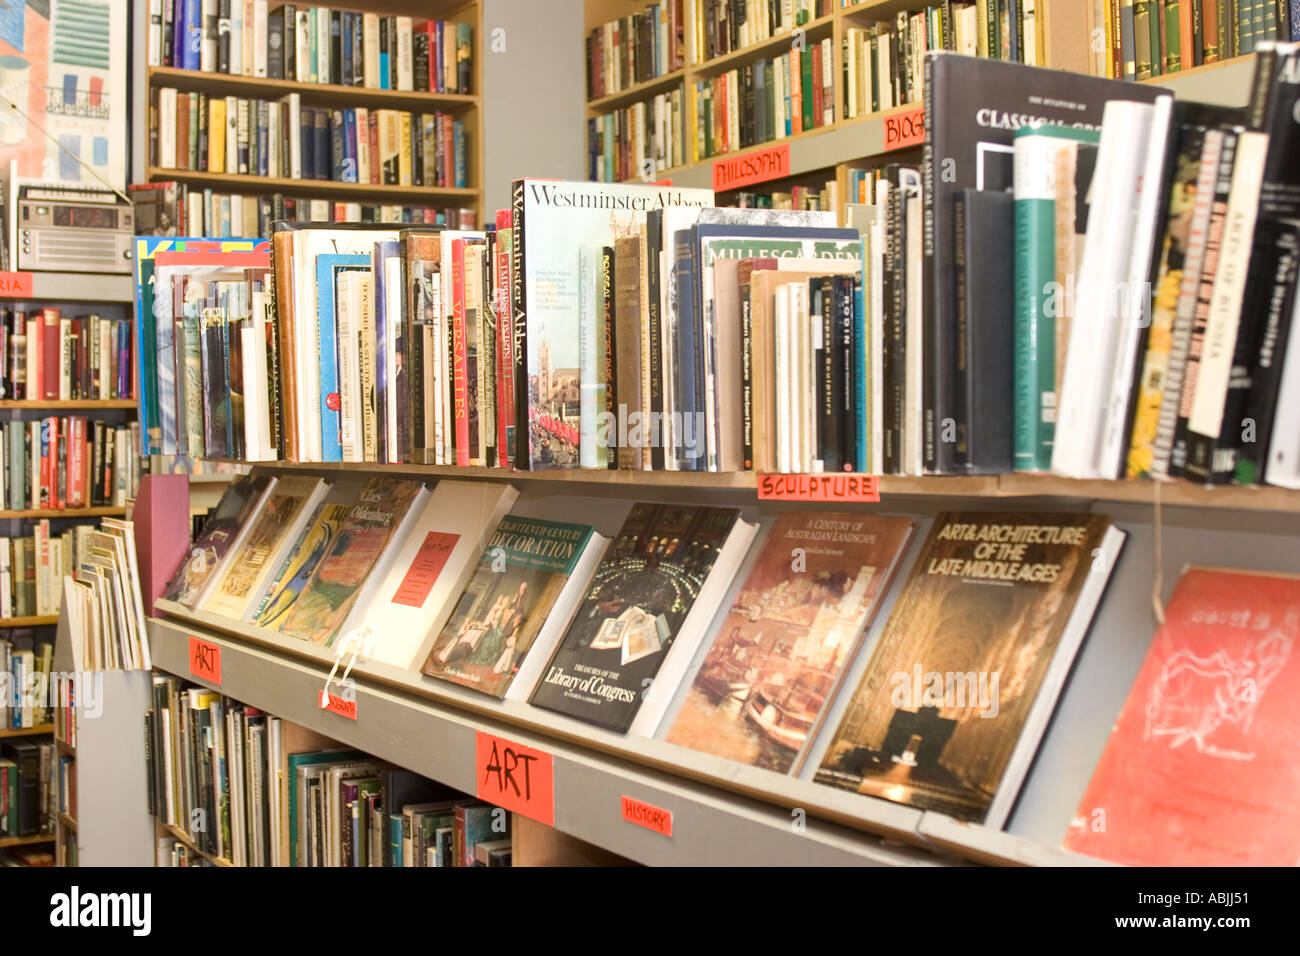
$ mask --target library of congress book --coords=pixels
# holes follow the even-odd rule
[[[1036,513],[949,513],[938,516],[815,777],[818,782],[996,827],[1004,824],[1126,536],[1101,515]]]
[[[793,512],[780,515],[765,539],[741,589],[722,622],[667,733],[665,741],[783,773],[798,770],[832,700],[889,585],[912,534],[913,523],[907,518],[842,513]]]

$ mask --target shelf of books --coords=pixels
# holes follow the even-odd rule
[[[203,16],[188,3],[137,19],[137,33],[145,50],[139,79],[148,91],[150,123],[144,184],[131,185],[140,235],[266,237],[274,220],[404,222],[474,229],[481,220],[482,145],[480,58],[482,24],[480,0],[419,4],[396,0],[378,0],[358,9],[329,4],[231,5],[230,15]]]

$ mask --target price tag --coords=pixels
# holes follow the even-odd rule
[[[790,176],[790,163],[789,144],[785,143],[736,157],[725,157],[716,161],[713,166],[713,187],[716,192]]]
[[[554,826],[554,758],[551,754],[482,732],[476,732],[476,797],[550,826]]]
[[[192,635],[189,640],[189,650],[190,672],[192,676],[215,684],[220,685],[222,676],[221,661],[221,650],[220,646],[200,640]]]
[[[759,474],[757,480],[757,497],[761,500],[861,503],[875,503],[880,501],[878,477],[873,475],[850,474]]]
[[[335,694],[322,690],[319,696],[319,704],[322,709],[354,721],[357,719],[357,704],[355,700],[348,700]]]
[[[891,151],[923,144],[925,139],[925,119],[923,106],[912,110],[884,117],[884,151]]]
[[[33,298],[33,274],[29,272],[0,272],[0,296],[18,298]]]
[[[672,813],[666,810],[625,795],[621,797],[622,817],[626,821],[653,831],[667,837],[672,838]]]

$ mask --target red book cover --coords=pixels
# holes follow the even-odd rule
[[[76,416],[68,420],[69,424],[67,472],[67,507],[85,507],[85,418]]]
[[[443,114],[441,119],[444,145],[443,156],[442,185],[451,186],[455,181],[454,119],[448,114]]]
[[[1068,850],[1129,865],[1190,866],[1293,866],[1300,857],[1300,660],[1294,653],[1300,624],[1300,577],[1210,568],[1190,568],[1183,573],[1087,789],[1064,841]]]
[[[428,55],[427,59],[428,81],[428,91],[439,92],[438,82],[437,59],[436,51],[437,47],[436,20],[428,20],[415,29],[425,32],[428,39]]]
[[[55,448],[55,419],[51,418],[41,420],[40,429],[40,456],[38,508],[54,508],[54,497],[51,493],[51,465]]]
[[[368,117],[369,154],[370,160],[370,183],[383,183],[380,157],[378,127],[378,114],[374,111],[369,111]]]
[[[496,247],[496,268],[495,283],[497,327],[497,395],[498,429],[497,447],[499,467],[507,467],[514,456],[511,439],[515,420],[514,398],[515,390],[514,368],[515,364],[513,329],[510,294],[510,249],[499,238]],[[509,208],[496,212],[497,237],[512,235],[512,213]]]
[[[61,325],[61,317],[60,310],[53,308],[44,308],[42,312],[42,377],[43,397],[47,400],[57,400],[60,396],[62,354],[60,333]]]
[[[28,367],[27,398],[33,400],[43,400],[45,396],[43,386],[43,357],[44,323],[39,311],[31,313],[27,321],[27,337]]]
[[[464,240],[457,239],[452,241],[453,345],[453,398],[455,450],[457,466],[469,466],[469,428],[467,355],[465,316]]]
[[[813,127],[822,126],[823,112],[822,63],[821,48],[820,44],[814,44],[811,48],[811,55],[813,114]]]

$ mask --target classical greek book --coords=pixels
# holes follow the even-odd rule
[[[1300,657],[1295,656],[1300,620],[1300,576],[1195,567],[1184,569],[1164,616],[1065,838],[1065,849],[1131,866],[1292,866],[1300,856],[1300,809],[1295,773],[1298,746],[1294,730],[1300,720]]]
[[[422,673],[503,698],[518,678],[531,690],[526,674],[521,678],[521,667],[535,650],[549,658],[556,638],[563,633],[586,590],[600,556],[609,540],[586,525],[552,522],[509,514],[492,533],[470,580],[460,596],[453,613],[437,637],[422,668]]]
[[[911,538],[913,523],[905,518],[830,512],[793,512],[780,515],[765,538],[743,584],[720,625],[665,736],[667,742],[783,773],[796,772],[857,650]]]
[[[996,827],[1004,824],[1125,537],[1105,516],[1081,514],[949,513],[938,516],[817,772],[817,782]]]
[[[165,598],[192,607],[200,606],[210,587],[224,571],[226,559],[238,549],[263,504],[277,482],[277,478],[266,476],[241,477],[232,482],[211,514],[185,560],[178,570],[165,594]]]

